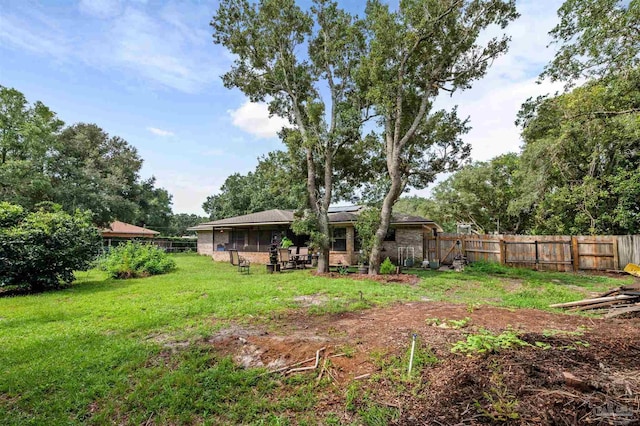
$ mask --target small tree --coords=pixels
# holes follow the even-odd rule
[[[62,211],[59,205],[42,205],[37,211],[27,212],[21,207],[3,201],[0,205],[0,286],[16,286],[33,291],[41,291],[59,287],[61,282],[70,283],[74,280],[74,271],[88,269],[101,250],[102,240],[99,230],[92,225],[90,212],[77,211],[72,215]]]

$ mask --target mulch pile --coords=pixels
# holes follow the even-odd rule
[[[575,425],[640,425],[640,318],[623,319],[600,319],[558,314],[528,309],[513,310],[484,306],[472,309],[465,305],[429,302],[415,302],[357,312],[317,316],[300,309],[272,319],[268,324],[256,324],[210,340],[218,351],[232,355],[245,366],[263,366],[272,370],[306,368],[290,374],[308,374],[330,380],[331,385],[318,388],[317,414],[332,412],[338,414],[344,423],[363,422],[357,411],[372,403],[397,410],[399,416],[393,423],[404,425],[506,424]],[[497,334],[508,329],[517,330],[521,339],[532,345],[472,357],[451,353],[451,345],[482,328]],[[438,359],[437,363],[425,366],[410,382],[401,381],[400,374],[385,374],[378,359],[400,359],[407,353],[413,332],[417,334],[419,347],[431,351]],[[362,398],[352,402],[355,408],[346,408],[347,390],[356,382],[365,390],[369,403]],[[470,318],[468,327],[460,328],[435,326],[433,318],[456,320]],[[342,356],[347,348],[351,354]]]

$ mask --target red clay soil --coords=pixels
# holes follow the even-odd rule
[[[344,422],[357,421],[355,409],[345,410],[346,389],[355,380],[370,392],[369,398],[377,404],[398,409],[399,417],[394,424],[533,424],[556,425],[592,424],[640,424],[640,318],[605,320],[526,309],[514,310],[484,306],[469,312],[466,305],[430,302],[417,302],[344,314],[317,316],[310,315],[304,310],[294,311],[266,326],[242,327],[235,326],[212,338],[209,343],[247,367],[264,366],[274,369],[315,357],[318,350],[324,347],[319,367],[313,371],[293,374],[322,374],[332,382],[318,397],[317,411],[340,413]],[[507,329],[518,330],[521,338],[533,346],[470,357],[450,352],[451,346],[482,327],[498,334]],[[425,367],[409,382],[401,382],[401,371],[395,376],[384,373],[380,359],[400,358],[407,353],[413,332],[418,335],[419,348],[430,350],[440,361]],[[443,328],[426,319],[457,320],[470,317],[469,325],[462,329]],[[323,368],[325,357],[330,360],[330,368]],[[314,366],[313,360],[301,366]],[[355,379],[368,373],[372,376]]]

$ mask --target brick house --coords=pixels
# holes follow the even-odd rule
[[[274,209],[255,213],[203,223],[188,229],[197,233],[197,249],[199,254],[210,255],[217,261],[229,261],[229,256],[226,250],[237,249],[242,256],[255,263],[267,264],[270,244],[274,235],[286,236],[293,241],[294,245],[300,247],[308,245],[309,236],[295,235],[291,229],[291,225],[294,219],[294,211]],[[397,263],[398,247],[412,247],[416,262],[427,260],[425,256],[428,239],[443,231],[433,220],[402,214],[393,214],[390,229],[383,245],[383,257],[388,257]],[[357,264],[360,249],[354,225],[362,208],[358,206],[329,208],[329,217],[331,236],[330,263]]]

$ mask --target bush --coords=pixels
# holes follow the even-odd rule
[[[156,246],[149,244],[143,244],[136,242],[128,242],[110,250],[99,263],[101,268],[109,273],[112,278],[123,279],[163,274],[175,269],[175,261],[169,257],[169,255]]]
[[[380,266],[380,273],[383,274],[392,274],[396,272],[396,266],[391,262],[389,257],[387,257],[382,263]]]
[[[61,282],[70,283],[74,280],[73,270],[87,270],[100,252],[102,244],[101,232],[91,224],[91,213],[77,211],[72,215],[62,211],[60,206],[52,204],[33,212],[26,212],[22,207],[5,202],[0,202],[0,287],[12,286],[31,291],[40,291],[59,287]]]

